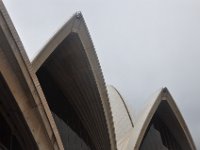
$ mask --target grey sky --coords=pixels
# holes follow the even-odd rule
[[[148,97],[155,91],[161,87],[167,86],[172,95],[175,99],[187,123],[198,148],[200,150],[200,99],[200,28],[200,0],[125,0],[121,1],[113,0],[79,0],[33,0],[35,1],[19,0],[15,1],[11,0],[3,0],[6,6],[30,58],[33,58],[36,54],[48,40],[76,11],[81,10],[83,14],[92,37],[103,71],[107,83],[115,86],[120,92],[135,113],[139,111],[141,107],[148,101]]]

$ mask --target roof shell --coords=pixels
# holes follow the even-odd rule
[[[54,55],[58,47],[58,49],[62,46],[61,50],[67,47],[66,39],[71,37],[75,37],[75,40],[68,41],[71,42],[75,41],[78,43],[70,44],[73,50],[70,52],[66,49],[70,54],[73,57],[74,54],[80,58],[83,63],[80,63],[79,60],[75,59],[68,60],[64,58],[65,56],[68,57],[68,54],[63,50],[62,54],[59,56],[59,54],[56,54],[58,57],[63,57],[63,61],[64,62],[59,62],[59,59],[56,63],[67,63],[72,70],[74,70],[70,76],[74,78],[74,74],[81,83],[77,83],[76,79],[70,81],[71,82],[75,82],[81,86],[89,83],[85,80],[81,80],[81,78],[88,78],[92,80],[92,84],[93,85],[87,87],[91,90],[81,87],[77,88],[82,88],[82,92],[81,90],[78,91],[87,97],[88,95],[87,103],[84,103],[90,112],[95,111],[95,107],[98,106],[98,113],[90,113],[87,115],[83,116],[83,118],[88,117],[91,115],[99,115],[100,117],[89,117],[92,119],[97,119],[101,120],[97,126],[92,125],[92,122],[87,122],[91,129],[90,129],[92,136],[93,134],[93,139],[100,137],[100,140],[96,140],[96,142],[100,142],[99,147],[107,147],[107,149],[116,149],[116,144],[113,124],[109,101],[108,99],[107,92],[104,81],[103,76],[96,53],[95,52],[94,47],[87,28],[84,20],[81,13],[78,12],[67,22],[63,26],[50,40],[44,47],[32,62],[33,68],[36,73],[40,68],[51,56],[55,58]],[[70,80],[67,81],[70,72],[66,69],[66,65],[60,65],[59,68],[64,72],[62,72],[64,76],[61,78],[56,78],[61,85],[63,90],[69,90],[66,84],[59,79],[66,79],[65,83]],[[78,53],[76,46],[81,45]],[[98,128],[99,132],[93,133],[95,132],[94,128]],[[79,71],[86,74],[80,76]],[[78,64],[83,65],[82,70]],[[99,92],[92,92],[92,90],[96,90]],[[94,103],[100,103],[97,105]],[[108,136],[109,140],[106,140]],[[104,143],[110,143],[109,145]],[[95,95],[92,99],[90,98]],[[54,58],[54,63],[56,60]],[[91,86],[94,87],[91,89]],[[75,65],[72,64],[75,63]],[[79,102],[82,103],[82,101]],[[104,114],[100,115],[99,114]]]
[[[133,132],[127,148],[129,150],[130,149],[138,150],[141,144],[144,137],[146,131],[155,113],[158,109],[162,103],[168,104],[167,105],[167,107],[162,107],[167,111],[163,114],[162,110],[160,112],[165,122],[173,131],[175,135],[177,135],[177,139],[181,141],[185,140],[184,141],[185,146],[185,150],[190,150],[188,149],[194,150],[196,149],[193,141],[189,131],[183,118],[174,100],[169,92],[167,88],[163,88],[156,92],[153,96],[153,97],[141,114],[135,124]],[[171,113],[172,115],[170,116],[174,116],[173,123],[167,115]],[[178,131],[174,130],[173,129],[173,125],[175,130],[175,126]],[[181,138],[179,137],[178,136],[181,135]]]
[[[111,108],[113,119],[115,131],[117,146],[117,148],[120,150],[126,150],[126,147],[128,143],[131,131],[133,130],[133,126],[134,126],[127,107],[125,102],[119,92],[112,86],[107,86],[108,94],[111,107]]]
[[[45,102],[44,96],[40,88],[41,87],[37,85],[38,81],[27,56],[22,43],[9,16],[7,11],[2,1],[0,1],[0,28],[1,32],[0,37],[0,47],[1,45],[0,52],[1,62],[0,68],[0,72],[4,78],[17,103],[30,130],[36,142],[39,149],[63,149],[63,144],[62,146],[61,140],[57,132],[57,128],[56,127],[49,109]]]

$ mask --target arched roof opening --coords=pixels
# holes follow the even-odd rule
[[[89,34],[81,13],[77,13],[56,33],[36,57],[33,61],[32,64],[35,71],[52,112],[70,126],[85,142],[92,149],[116,149],[115,138],[110,106],[104,81],[100,66]],[[74,117],[67,116],[71,113]]]
[[[135,125],[131,140],[130,140],[128,148],[136,150],[141,149],[139,150],[148,149],[164,149],[162,150],[169,149],[192,150],[196,149],[193,141],[189,131],[183,118],[174,100],[169,92],[167,88],[163,88],[157,94],[156,93],[154,98],[144,110]],[[146,145],[145,147],[145,143],[149,146],[147,147]],[[156,144],[156,147],[152,147],[150,146],[155,146]]]

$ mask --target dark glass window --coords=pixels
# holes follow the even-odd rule
[[[21,146],[20,146],[19,142],[16,137],[14,133],[13,131],[12,133],[12,131],[8,124],[2,115],[0,113],[0,150],[22,150]]]
[[[64,145],[65,149],[76,150],[77,150],[77,147],[81,147],[81,149],[86,150],[87,150],[93,147],[89,136],[76,111],[73,107],[68,99],[59,88],[59,87],[51,76],[51,75],[44,66],[42,67],[41,67],[37,73],[37,75],[50,108],[54,117],[56,123]]]
[[[159,117],[155,115],[151,122],[145,135],[143,141],[141,145],[140,150],[182,150],[180,146],[168,128],[164,123]]]

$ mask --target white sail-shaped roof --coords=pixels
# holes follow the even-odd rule
[[[126,147],[128,143],[131,131],[133,130],[133,123],[131,117],[131,116],[125,102],[122,97],[116,89],[112,86],[107,86],[108,94],[111,107],[111,108],[113,119],[115,131],[117,146],[118,150],[126,150]]]
[[[12,130],[12,135],[9,140],[11,144],[9,148],[19,149],[19,147],[26,149],[50,149],[58,149],[62,150],[63,148],[60,137],[56,128],[55,127],[55,123],[48,107],[46,101],[38,83],[38,81],[26,54],[25,50],[18,34],[2,1],[0,1],[0,83],[1,98],[0,103],[0,115],[5,114],[8,116],[5,116],[8,127]],[[0,134],[0,138],[7,142],[5,137],[10,135],[7,133],[2,136],[2,131]],[[20,145],[18,148],[14,146],[14,142],[19,141]],[[0,149],[5,148],[0,141]],[[15,136],[17,140],[13,140],[14,135]],[[0,124],[3,124],[2,119]]]
[[[95,149],[116,149],[114,130],[112,120],[113,120],[111,115],[109,102],[101,68],[88,30],[83,17],[81,13],[76,13],[49,41],[35,58],[32,63],[34,71],[35,71],[39,79],[40,83],[43,87],[52,81],[56,84],[56,89],[60,89],[60,93],[64,96],[63,104],[56,103],[56,98],[52,104],[62,117],[63,120],[65,117],[67,106],[66,102],[68,101],[73,107],[76,113],[79,117],[87,133],[86,133]],[[44,82],[45,78],[47,79],[47,77],[51,77],[50,82]],[[46,97],[47,94],[52,92],[46,92]],[[43,75],[45,76],[43,79]],[[60,108],[59,110],[56,108]]]
[[[189,131],[183,118],[174,100],[171,95],[167,89],[168,88],[162,88],[162,89],[155,93],[153,97],[150,102],[140,115],[139,119],[138,119],[134,125],[134,129],[131,135],[127,149],[130,150],[136,150],[140,149],[140,147],[144,139],[144,137],[148,130],[150,126],[149,126],[152,120],[156,113],[160,119],[161,117],[163,123],[167,126],[180,146],[182,150],[194,150],[196,149],[193,141]]]

